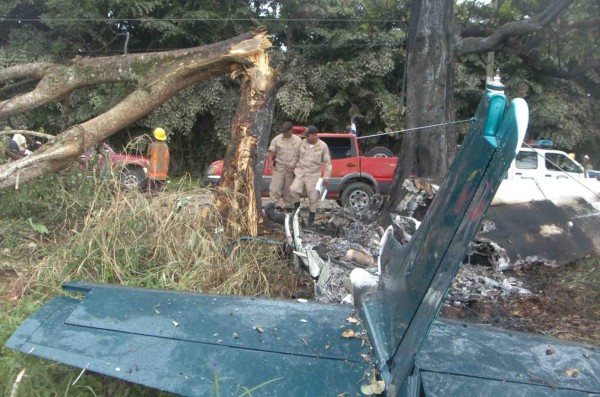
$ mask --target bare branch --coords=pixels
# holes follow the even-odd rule
[[[20,134],[25,135],[32,136],[48,140],[49,141],[53,141],[56,137],[56,136],[48,134],[35,131],[23,130],[2,130],[4,131],[0,131],[0,136],[3,135],[7,135]]]
[[[18,65],[11,66],[0,70],[0,83],[3,82],[16,80],[24,78],[31,78],[40,79],[52,70],[61,66],[57,64],[37,62],[28,64]]]
[[[597,77],[600,76],[600,60],[589,60],[576,66],[567,69],[558,67],[557,65],[547,60],[540,58],[538,54],[530,48],[523,46],[521,42],[513,38],[507,42],[506,51],[515,55],[522,59],[523,62],[533,69],[548,76],[565,80],[575,81],[588,90],[600,95],[600,79]]]
[[[478,37],[464,37],[457,42],[456,51],[457,56],[473,53],[483,52],[492,50],[503,44],[511,37],[523,35],[536,31],[547,25],[553,21],[567,8],[575,1],[573,0],[555,0],[541,13],[531,18],[507,23],[496,30],[490,35],[484,38]]]
[[[21,80],[11,84],[7,84],[1,88],[0,89],[0,94],[7,91],[14,90],[24,85],[31,84],[37,81],[37,79],[31,78],[28,78]]]
[[[232,56],[237,56],[241,63],[248,63],[243,59],[248,59],[252,55],[269,47],[270,43],[266,36],[266,30],[246,33],[225,41],[195,48],[156,53],[134,54],[95,58],[77,58],[68,66],[41,67],[48,64],[37,64],[17,65],[0,71],[0,81],[12,78],[21,78],[45,71],[41,80],[33,91],[0,102],[0,118],[8,115],[37,107],[50,102],[59,100],[76,89],[103,83],[133,81],[143,84],[176,65],[192,64],[198,59],[203,59],[206,64],[219,62],[226,57],[233,60]]]

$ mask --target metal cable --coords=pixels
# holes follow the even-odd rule
[[[431,125],[406,129],[377,134],[365,136],[357,137],[358,140],[363,139],[392,134],[424,129],[455,124],[458,124],[467,122],[471,122],[475,120],[475,118],[469,118],[471,119],[460,120]]]

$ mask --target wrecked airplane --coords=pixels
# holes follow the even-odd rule
[[[482,100],[469,133],[425,218],[406,244],[401,244],[389,228],[380,243],[379,260],[374,272],[356,268],[351,275],[355,311],[349,306],[213,295],[70,282],[63,287],[80,297],[58,296],[26,320],[7,342],[7,347],[88,370],[178,394],[198,396],[219,393],[233,395],[240,390],[251,391],[252,395],[334,395],[383,394],[388,396],[505,395],[588,395],[600,392],[600,352],[591,347],[558,340],[436,318],[471,241],[524,136],[528,120],[528,107],[523,99],[515,99],[507,110],[504,93],[489,88]],[[324,276],[319,264],[310,262],[316,255],[305,249],[297,222],[287,220],[288,233],[301,261],[307,259],[310,273]]]

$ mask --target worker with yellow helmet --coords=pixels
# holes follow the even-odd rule
[[[150,163],[147,170],[148,184],[148,190],[151,192],[163,191],[168,172],[170,155],[167,143],[165,142],[167,137],[165,130],[159,127],[154,130],[153,135],[156,140],[148,148],[148,155],[150,158]]]

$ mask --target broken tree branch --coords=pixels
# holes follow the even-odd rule
[[[0,131],[0,136],[3,135],[9,135],[20,134],[29,136],[33,136],[39,138],[45,139],[49,141],[53,141],[56,137],[56,136],[49,134],[39,132],[35,131],[24,130],[18,129],[20,130],[8,130]]]
[[[161,105],[181,90],[195,83],[217,76],[230,73],[241,65],[251,67],[257,54],[263,53],[270,45],[263,28],[222,42],[192,49],[172,51],[163,53],[141,54],[80,60],[75,60],[71,66],[62,66],[51,68],[50,77],[42,79],[28,100],[18,99],[28,94],[0,103],[0,116],[12,114],[56,99],[82,85],[92,85],[115,80],[110,74],[115,73],[117,80],[135,76],[139,86],[115,106],[99,116],[71,128],[56,136],[53,144],[44,146],[28,157],[0,166],[0,189],[14,185],[19,171],[19,181],[25,182],[51,171],[64,167],[86,149],[105,139],[143,117]],[[70,84],[65,81],[65,71],[76,74],[72,78],[77,84]],[[134,69],[134,58],[149,67],[142,70]],[[113,70],[116,66],[124,67],[128,65],[129,69],[118,73]],[[69,85],[68,90],[60,85]]]

